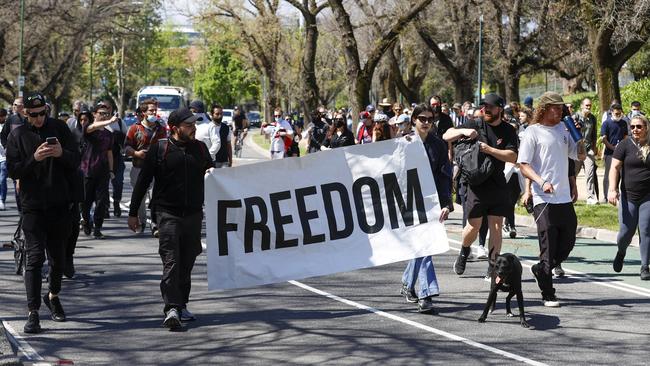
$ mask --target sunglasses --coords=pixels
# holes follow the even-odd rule
[[[643,125],[630,125],[630,129],[633,130],[637,129],[641,130],[644,129],[645,126]]]
[[[586,104],[583,106],[587,107],[591,107],[593,105],[589,104]]]
[[[110,116],[110,113],[108,112],[98,112],[99,115],[105,117]]]
[[[40,116],[44,116],[48,113],[44,110],[40,112],[36,112],[28,113],[29,117],[35,118]]]
[[[433,117],[419,116],[416,118],[422,123],[429,124],[434,122],[434,118]]]
[[[280,115],[274,115],[274,117],[278,118],[282,116]]]

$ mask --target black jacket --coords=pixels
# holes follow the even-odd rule
[[[8,173],[11,178],[20,180],[20,198],[23,210],[32,211],[40,211],[67,206],[74,200],[74,185],[72,181],[76,175],[80,162],[79,148],[66,124],[62,121],[47,117],[41,128],[36,128],[30,124],[25,124],[16,128],[9,134],[6,152]],[[57,158],[51,157],[39,162],[34,159],[34,153],[47,137],[56,137],[62,146],[63,152],[62,156]]]
[[[3,125],[0,134],[0,142],[3,147],[7,148],[7,142],[10,132],[17,128],[17,127],[21,126],[25,124],[25,118],[24,118],[17,114],[12,114],[14,115],[9,116]]]
[[[354,136],[350,130],[344,130],[346,131],[339,136],[335,131],[330,139],[325,140],[324,146],[332,148],[336,148],[341,147],[353,145],[355,144],[354,140]]]
[[[204,177],[206,170],[215,166],[206,146],[203,142],[196,140],[187,143],[183,143],[170,137],[169,140],[161,140],[156,144],[152,144],[149,148],[136,184],[132,193],[129,216],[137,216],[138,207],[153,179],[155,178],[152,200],[150,205],[152,209],[165,211],[178,216],[187,216],[202,210],[204,199]]]

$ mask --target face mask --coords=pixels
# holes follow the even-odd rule
[[[617,122],[621,120],[623,118],[620,116],[618,117],[612,116],[612,120]]]
[[[279,117],[274,117],[274,119],[276,123],[280,121],[281,118]]]
[[[335,123],[335,127],[340,128],[344,126],[345,122],[342,120],[336,120]]]
[[[157,116],[153,115],[148,115],[147,117],[147,121],[151,123],[153,123],[157,121]]]
[[[406,126],[406,124],[404,123],[400,123],[402,124],[398,124],[397,127],[399,132],[403,132],[405,130]]]

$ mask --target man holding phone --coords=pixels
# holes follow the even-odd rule
[[[73,207],[73,185],[70,179],[75,173],[80,161],[78,147],[66,125],[47,116],[45,97],[39,93],[32,93],[27,96],[24,101],[28,123],[13,130],[9,135],[7,143],[7,165],[10,177],[20,180],[20,199],[22,204],[23,226],[26,243],[25,283],[29,313],[27,322],[24,327],[24,333],[37,333],[41,331],[39,316],[38,312],[41,304],[41,288],[42,284],[41,271],[45,258],[45,252],[47,248],[50,270],[48,276],[49,292],[43,297],[43,301],[50,310],[54,321],[65,321],[66,317],[59,299],[62,276],[65,264],[65,242],[71,230],[71,211]]]

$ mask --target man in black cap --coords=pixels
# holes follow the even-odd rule
[[[466,204],[468,220],[462,234],[462,246],[459,256],[454,264],[454,272],[459,275],[464,273],[467,259],[471,252],[470,246],[475,240],[481,226],[482,217],[487,215],[490,234],[488,245],[491,260],[495,260],[501,250],[503,217],[512,209],[509,205],[509,195],[504,173],[505,162],[515,163],[517,158],[518,140],[515,129],[509,124],[501,120],[505,103],[502,97],[495,94],[487,94],[481,104],[483,117],[468,122],[456,128],[452,128],[445,132],[443,138],[450,143],[462,138],[475,139],[480,138],[480,151],[490,158],[494,167],[490,176],[483,183],[476,185],[468,185]]]
[[[139,206],[150,184],[154,180],[151,208],[156,214],[159,231],[159,251],[163,264],[163,274],[160,286],[163,299],[165,303],[164,310],[165,315],[164,326],[173,330],[181,328],[181,322],[196,319],[187,308],[191,286],[191,272],[196,258],[202,251],[201,243],[202,209],[204,197],[204,173],[215,166],[205,144],[195,139],[197,117],[188,108],[180,108],[170,114],[167,122],[171,130],[171,137],[150,146],[132,194],[128,222],[129,228],[136,232],[140,224],[137,214]]]
[[[42,283],[41,272],[47,250],[50,270],[48,279],[49,291],[42,299],[51,312],[53,321],[65,321],[65,315],[58,295],[61,289],[61,281],[65,263],[65,242],[71,231],[71,211],[73,207],[73,186],[71,179],[76,174],[80,161],[79,150],[67,126],[60,121],[47,117],[45,97],[39,93],[32,93],[25,98],[25,106],[28,123],[13,130],[8,137],[7,146],[7,163],[10,176],[20,181],[20,198],[22,205],[22,226],[26,241],[25,283],[29,310],[28,320],[24,327],[25,333],[37,333],[41,331],[38,311],[41,304],[40,296]]]

